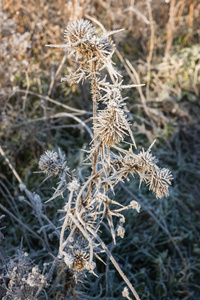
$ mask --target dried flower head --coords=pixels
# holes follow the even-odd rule
[[[136,210],[139,214],[141,206],[137,201],[133,200],[134,201],[131,201],[129,206],[134,209],[136,209]]]
[[[66,166],[66,162],[58,158],[58,154],[56,152],[47,150],[40,158],[39,163],[39,167],[46,175],[51,176],[60,176],[64,173],[62,172],[66,172],[70,169],[67,167]]]
[[[74,177],[72,181],[68,183],[67,187],[69,191],[78,191],[78,190],[80,186],[80,185],[79,181],[75,178]]]
[[[117,236],[121,236],[119,237],[123,238],[125,233],[125,228],[124,230],[123,226],[119,225],[117,229]]]
[[[75,44],[79,45],[79,43],[83,43],[91,39],[95,32],[95,28],[89,21],[81,19],[74,21],[66,27],[65,32],[64,30],[64,35],[68,43],[75,46]]]
[[[172,179],[173,181],[173,176],[169,170],[164,168],[160,169],[156,164],[158,160],[153,156],[150,151],[153,144],[152,144],[147,151],[142,150],[138,155],[132,152],[132,148],[128,151],[123,150],[126,156],[113,157],[111,161],[111,165],[114,171],[115,176],[119,182],[123,178],[128,179],[129,172],[133,176],[137,173],[140,177],[140,186],[143,180],[149,185],[149,189],[156,193],[156,198],[160,198],[164,196],[168,196],[168,189],[171,184]],[[140,207],[136,205],[135,209],[139,212]]]
[[[122,295],[123,297],[129,299],[127,300],[131,300],[131,298],[129,296],[129,292],[127,287],[126,286],[122,292]]]
[[[173,177],[170,171],[171,170],[169,170],[165,168],[159,169],[161,168],[156,168],[154,173],[152,174],[148,174],[148,183],[150,187],[148,188],[151,189],[156,194],[156,198],[160,198],[164,196],[168,196],[169,195],[168,188],[170,184],[171,186],[171,182],[173,179]]]
[[[94,127],[95,132],[99,139],[101,143],[102,143],[107,146],[110,146],[120,142],[123,141],[125,135],[128,135],[127,131],[129,130],[129,124],[126,116],[123,109],[121,109],[120,105],[113,101],[108,104],[107,109],[100,111],[96,119],[96,121]]]
[[[86,252],[82,251],[75,251],[74,256],[73,266],[72,267],[74,271],[76,271],[80,272],[84,270],[85,268],[86,262],[88,259],[88,254]]]
[[[76,54],[77,58],[82,57],[84,58],[84,64],[88,60],[94,59],[95,60],[101,60],[108,57],[113,55],[114,49],[113,43],[109,37],[109,34],[99,37],[95,35],[95,28],[90,22],[86,20],[80,19],[81,20],[76,20],[72,23],[67,26],[64,35],[67,43],[66,45],[70,50],[71,52]]]
[[[63,81],[67,81],[71,84],[80,82],[87,78],[92,78],[95,72],[97,72],[103,68],[107,68],[110,69],[114,76],[117,77],[116,72],[113,68],[111,58],[114,52],[115,48],[114,43],[109,36],[119,31],[115,31],[109,32],[99,37],[95,33],[95,27],[87,20],[80,19],[74,21],[66,27],[64,35],[65,36],[66,44],[62,45],[45,45],[51,47],[56,47],[67,48],[70,53],[76,56],[76,62],[81,65],[76,72],[72,72],[64,78],[60,79]]]
[[[144,151],[144,148],[137,156],[137,164],[139,168],[142,172],[151,171],[155,169],[155,166],[158,161],[156,158],[157,157],[152,156],[151,151],[150,153],[150,148],[146,151]]]

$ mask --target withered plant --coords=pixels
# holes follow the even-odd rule
[[[112,31],[99,37],[95,33],[95,27],[88,21],[81,19],[75,21],[65,28],[65,45],[48,45],[46,46],[64,48],[75,57],[75,62],[78,66],[76,72],[71,72],[61,81],[66,81],[70,84],[84,83],[86,79],[90,82],[93,107],[93,131],[94,135],[86,161],[91,165],[91,175],[81,184],[75,173],[70,171],[64,157],[61,152],[47,151],[40,157],[39,167],[48,177],[57,176],[58,180],[58,185],[49,201],[61,196],[64,198],[65,203],[63,211],[62,227],[60,233],[60,244],[57,258],[65,271],[70,272],[75,278],[81,273],[91,272],[95,274],[95,261],[94,256],[99,259],[99,252],[105,252],[133,294],[135,298],[140,299],[134,288],[119,266],[100,236],[100,229],[102,225],[108,228],[116,245],[116,235],[123,238],[125,231],[123,226],[125,219],[123,212],[128,209],[136,209],[139,213],[140,205],[135,201],[131,201],[129,205],[125,206],[113,199],[116,184],[121,181],[128,180],[129,173],[133,176],[139,175],[140,185],[145,182],[158,198],[168,195],[168,188],[173,178],[168,169],[158,167],[156,158],[151,154],[152,144],[147,151],[143,150],[135,154],[136,145],[127,115],[126,100],[121,93],[123,89],[135,87],[137,85],[124,85],[122,77],[114,67],[112,57],[116,47],[110,37],[119,31]],[[121,144],[125,137],[131,139],[128,150],[124,149]],[[127,287],[124,288],[123,296],[130,299]],[[109,76],[105,76],[104,69],[106,70]]]

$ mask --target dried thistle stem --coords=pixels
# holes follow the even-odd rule
[[[136,300],[140,299],[134,288],[102,240],[99,236],[100,226],[107,220],[106,226],[111,233],[114,243],[116,243],[115,233],[123,239],[125,231],[123,225],[125,218],[122,212],[127,209],[136,209],[139,213],[140,205],[135,200],[125,206],[109,198],[109,190],[113,191],[116,184],[125,179],[129,180],[128,175],[139,175],[140,183],[145,182],[158,198],[168,195],[168,187],[171,183],[172,176],[169,170],[157,167],[157,160],[151,153],[152,144],[147,151],[142,150],[137,155],[133,151],[136,146],[129,122],[125,100],[122,95],[122,89],[136,87],[143,96],[139,77],[127,60],[127,68],[131,68],[136,79],[137,85],[123,85],[121,76],[115,69],[111,60],[115,47],[110,37],[115,31],[106,33],[99,37],[95,33],[95,27],[88,21],[82,19],[75,21],[66,27],[65,34],[66,42],[65,46],[75,57],[75,61],[79,65],[76,71],[72,72],[63,79],[71,84],[82,82],[88,78],[90,82],[93,106],[93,126],[94,136],[88,158],[92,166],[91,174],[81,188],[74,178],[71,178],[72,182],[67,185],[65,177],[69,172],[65,162],[53,153],[47,153],[50,160],[48,166],[48,159],[44,156],[40,163],[42,170],[48,175],[58,175],[60,180],[57,188],[51,200],[64,193],[67,187],[71,191],[64,209],[66,213],[61,230],[60,239],[59,256],[63,257],[64,263],[76,273],[85,270],[93,272],[94,268],[93,256],[99,249],[94,242],[97,241],[108,256],[118,272],[132,292]],[[121,148],[118,143],[122,143],[127,135],[132,140],[128,151]],[[108,82],[106,76],[102,78],[102,69],[106,69],[113,83]],[[149,110],[146,105],[145,96],[142,100],[145,113],[149,116]],[[65,241],[63,240],[67,226],[71,231]],[[98,109],[99,102],[106,107],[102,110]],[[116,228],[114,218],[119,220]],[[100,169],[98,172],[97,165]]]
[[[71,209],[71,204],[73,196],[73,192],[74,194],[73,190],[71,191],[70,192],[68,203],[68,208],[66,216],[64,221],[62,227],[60,235],[60,241],[59,254],[62,258],[62,252],[64,248],[63,242],[65,230],[67,226],[68,221]]]

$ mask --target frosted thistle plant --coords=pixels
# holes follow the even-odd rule
[[[139,212],[140,206],[136,201],[132,201],[126,206],[111,198],[109,191],[113,191],[116,184],[120,181],[129,180],[128,175],[139,175],[140,183],[145,182],[158,198],[168,195],[168,188],[173,178],[169,170],[160,168],[157,164],[157,159],[151,154],[152,144],[147,151],[143,150],[137,154],[133,150],[136,146],[127,115],[126,102],[121,93],[123,89],[135,87],[137,85],[124,85],[120,74],[115,70],[112,56],[115,50],[115,46],[110,36],[120,31],[112,31],[99,37],[95,33],[95,27],[88,21],[80,19],[68,25],[65,30],[65,45],[45,45],[49,47],[66,48],[68,52],[74,56],[77,67],[76,72],[71,72],[61,81],[66,81],[70,84],[84,82],[87,78],[91,85],[91,93],[93,104],[93,126],[94,136],[87,158],[91,166],[91,174],[81,186],[79,180],[70,172],[66,162],[54,152],[47,151],[41,157],[39,164],[40,169],[48,176],[58,176],[59,181],[55,193],[49,201],[61,195],[64,199],[63,217],[58,254],[58,259],[76,279],[77,274],[89,272],[95,273],[95,257],[99,259],[99,252],[105,252],[137,300],[140,299],[137,293],[100,237],[100,230],[102,222],[106,221],[115,245],[116,243],[116,235],[123,238],[125,233],[123,210],[134,209]],[[125,150],[119,146],[128,137],[131,141],[129,150]],[[129,299],[127,286],[123,292],[123,296]],[[109,74],[111,80],[108,80],[105,71]],[[99,103],[105,109],[99,110]]]

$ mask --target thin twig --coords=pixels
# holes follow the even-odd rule
[[[1,146],[0,147],[0,153],[4,158],[10,168],[18,181],[20,184],[23,183],[20,177],[15,169],[8,158],[7,157]]]
[[[75,114],[77,115],[92,114],[92,112],[84,111],[86,110],[81,110],[74,108],[71,107],[65,104],[63,104],[47,96],[42,95],[29,91],[28,92],[28,94],[35,96],[41,99],[43,99],[55,104],[64,108],[71,111]],[[24,90],[20,89],[16,89],[16,91],[14,92],[26,93],[28,91]]]

